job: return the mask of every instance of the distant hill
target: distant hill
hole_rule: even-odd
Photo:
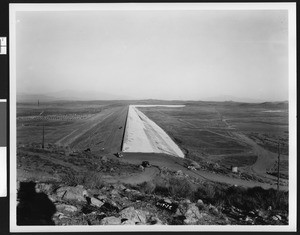
[[[33,94],[23,93],[17,94],[17,102],[37,102],[38,100],[43,102],[56,101],[62,100],[69,101],[73,101],[71,100],[78,101],[100,100],[126,100],[130,97],[122,96],[120,96],[112,94],[100,92],[90,91],[81,91],[63,90],[65,91],[51,92],[44,94]]]
[[[221,96],[210,97],[202,99],[204,101],[214,101],[218,102],[231,101],[235,102],[252,103],[261,103],[266,101],[261,99],[244,98],[236,97],[228,95],[219,95]]]

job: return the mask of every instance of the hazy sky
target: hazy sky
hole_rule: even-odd
[[[224,95],[267,100],[288,100],[288,32],[287,11],[262,10],[248,11],[194,11],[105,11],[17,12],[16,27],[17,83],[17,91],[24,93],[45,93],[65,90],[84,91],[96,91],[125,96],[136,99],[150,98],[157,99],[202,99]]]

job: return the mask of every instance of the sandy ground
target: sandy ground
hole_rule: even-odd
[[[122,151],[125,152],[130,152],[153,153],[163,153],[178,157],[184,158],[184,154],[181,150],[165,131],[158,126],[158,125],[136,108],[141,107],[150,107],[146,105],[140,106],[130,105],[129,108],[124,139]],[[177,106],[168,105],[168,107],[179,107]],[[154,104],[149,106],[154,108]]]

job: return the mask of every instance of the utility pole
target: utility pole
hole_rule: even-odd
[[[279,186],[280,172],[280,144],[278,139],[278,158],[277,173],[277,193],[279,193]]]
[[[44,121],[43,123],[43,130],[42,143],[42,147],[44,150]]]

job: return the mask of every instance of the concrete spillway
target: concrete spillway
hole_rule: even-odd
[[[147,116],[137,109],[137,107],[150,107],[159,106],[178,107],[182,107],[185,105],[130,105],[129,107],[122,149],[123,152],[130,152],[153,153],[163,153],[171,155],[178,157],[184,158],[184,154],[174,141],[170,137],[167,133],[154,122],[147,117]]]

